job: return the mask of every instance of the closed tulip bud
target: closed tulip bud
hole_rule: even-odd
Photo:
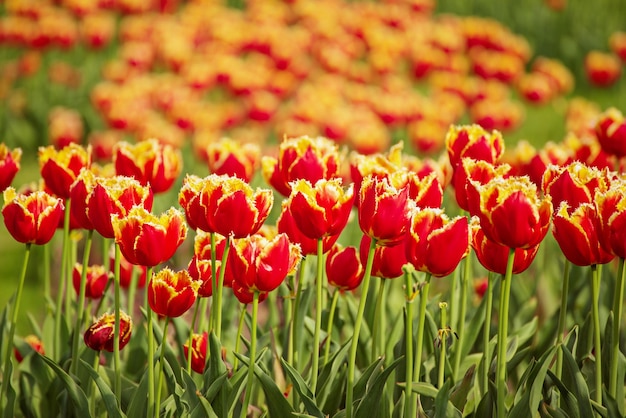
[[[96,351],[100,351],[104,350],[110,352],[114,351],[115,314],[111,313],[105,313],[94,323],[88,328],[84,334],[84,343],[90,348]],[[132,331],[132,322],[130,317],[124,312],[120,310],[120,323],[119,350],[123,349],[130,340]]]
[[[22,151],[20,148],[16,148],[10,151],[4,143],[0,143],[0,191],[3,191],[10,186],[20,168],[20,162]]]
[[[2,210],[5,226],[14,239],[20,243],[41,245],[45,244],[51,240],[63,216],[64,210],[64,206],[63,201],[59,198],[54,197],[42,191],[35,191],[29,194],[17,194],[13,188],[9,187],[3,193],[5,203]]]
[[[399,244],[392,246],[376,246],[374,252],[372,270],[371,275],[377,277],[388,279],[393,279],[399,277],[403,274],[403,266],[408,262],[406,254],[406,243],[403,239]],[[367,235],[363,235],[359,247],[359,254],[362,265],[366,263],[371,242],[371,238]]]
[[[109,278],[108,271],[103,265],[92,265],[87,267],[87,271],[85,277],[86,281],[85,288],[85,297],[89,299],[98,299],[102,297],[106,288]],[[78,294],[80,289],[80,285],[83,267],[82,264],[76,263],[73,269],[72,276],[72,282],[74,289]]]
[[[192,336],[191,355],[191,369],[195,372],[200,374],[204,373],[206,362],[208,343],[208,334],[206,331],[201,334],[194,333]],[[185,359],[189,357],[189,344],[188,342],[183,345]]]
[[[355,247],[344,247],[337,244],[330,251],[326,259],[326,273],[329,284],[333,285],[343,292],[355,289],[361,284],[364,276],[364,269],[359,256]]]
[[[171,318],[178,317],[186,313],[196,300],[198,288],[200,287],[201,282],[193,280],[187,270],[182,270],[175,272],[168,268],[164,268],[152,277],[148,285],[148,302],[151,309],[160,316],[166,316]]]

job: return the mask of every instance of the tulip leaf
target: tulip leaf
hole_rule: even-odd
[[[560,396],[560,405],[563,411],[571,418],[581,418],[580,412],[577,401],[573,394],[567,388],[560,379],[558,379],[556,375],[554,375],[552,371],[548,370],[548,375],[559,392]]]
[[[3,414],[8,417],[12,417],[15,416],[14,411],[17,395],[16,391],[13,385],[12,379],[7,379],[6,383],[2,383],[7,385],[6,391],[7,395],[6,404]],[[7,370],[3,370],[3,374],[7,376],[12,376],[13,366],[12,362],[8,362],[7,366]]]
[[[205,397],[200,394],[193,378],[184,368],[182,371],[182,376],[184,384],[181,400],[185,403],[190,413],[190,418],[202,418],[206,417],[211,418],[218,418],[209,402]]]
[[[275,382],[254,362],[254,374],[259,381],[266,397],[269,414],[273,417],[283,417],[290,416],[294,411],[281,390],[277,387]],[[246,357],[238,353],[234,353],[245,365],[249,367],[250,362],[248,357]]]
[[[281,358],[281,363],[284,368],[287,375],[291,381],[295,390],[299,395],[307,412],[312,416],[320,418],[324,418],[324,415],[317,406],[312,392],[300,374],[290,365],[283,359]]]
[[[487,298],[484,297],[474,313],[468,325],[462,324],[464,328],[462,347],[457,344],[455,350],[461,349],[461,358],[466,358],[475,342],[482,330],[485,318],[486,304]]]
[[[80,363],[87,372],[92,380],[94,381],[100,392],[108,417],[115,418],[121,418],[125,416],[120,410],[117,405],[117,400],[113,392],[94,368],[88,363],[80,359]]]
[[[438,391],[437,395],[435,399],[435,411],[434,418],[461,418],[462,414],[449,400],[449,396],[450,390],[452,386],[453,380],[451,379],[447,379],[442,387]]]
[[[467,401],[468,394],[472,388],[474,379],[475,377],[476,365],[471,365],[467,370],[463,378],[455,388],[451,392],[449,397],[452,404],[458,409],[462,411]]]
[[[563,353],[563,363],[562,380],[566,387],[572,392],[578,403],[581,417],[589,417],[593,416],[593,409],[590,398],[589,390],[583,375],[570,351],[565,346],[559,346]]]
[[[573,418],[566,414],[563,410],[559,408],[555,408],[548,404],[544,402],[542,402],[539,412],[542,418]]]
[[[522,391],[523,394],[515,404],[510,412],[509,418],[531,416],[538,411],[540,403],[543,399],[542,392],[545,379],[547,375],[548,369],[554,357],[557,347],[552,347],[538,361],[533,364],[526,381],[524,385],[520,385],[518,392]]]
[[[148,384],[149,383],[148,376],[148,372],[147,367],[134,393],[131,401],[126,412],[128,417],[144,416],[147,408],[147,404],[148,392],[149,389]]]
[[[340,349],[334,353],[326,364],[322,368],[318,378],[318,386],[317,395],[319,405],[323,405],[325,402],[329,394],[335,393],[331,391],[333,385],[337,379],[337,374],[340,368],[344,363],[344,361],[351,343],[349,338]]]
[[[354,388],[353,395],[355,400],[359,399],[365,395],[367,389],[367,385],[369,381],[372,376],[376,376],[382,369],[384,361],[384,358],[378,358],[376,361],[369,365],[367,369],[364,370],[359,379],[356,383]]]
[[[47,365],[53,370],[64,386],[77,411],[80,411],[82,417],[91,417],[88,406],[88,402],[85,394],[75,381],[56,363],[52,360],[36,352],[34,352],[42,358]]]
[[[341,404],[345,397],[345,388],[347,372],[347,367],[343,367],[336,376],[335,380],[332,381],[329,390],[329,394],[325,397],[323,402],[318,401],[318,403],[321,407],[324,412],[335,411],[340,408]]]
[[[477,406],[476,411],[474,415],[476,418],[489,417],[495,417],[495,411],[496,389],[492,381],[490,379],[488,390],[481,399]]]
[[[380,409],[386,407],[385,402],[381,402],[384,389],[389,377],[396,367],[399,365],[402,358],[398,358],[380,373],[374,374],[372,376],[368,382],[366,392],[359,403],[355,411],[355,417],[357,418],[375,416],[381,416],[384,411]]]

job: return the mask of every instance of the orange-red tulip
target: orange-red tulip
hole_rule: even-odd
[[[463,158],[471,158],[488,162],[494,164],[499,160],[504,151],[504,140],[500,132],[496,131],[489,132],[478,125],[464,125],[456,126],[452,125],[447,133],[445,141],[449,159],[452,166],[455,171],[459,169]]]
[[[358,287],[361,283],[364,277],[364,269],[359,256],[355,247],[346,247],[336,244],[328,253],[325,265],[328,282],[343,292],[352,290]]]
[[[416,270],[428,273],[436,277],[446,276],[453,272],[463,258],[469,254],[469,230],[467,218],[461,216],[451,219],[446,216],[442,209],[434,208],[416,208],[412,211],[410,225],[406,238],[406,248],[407,260],[414,266]]]
[[[70,187],[77,177],[83,168],[89,168],[91,161],[91,153],[90,148],[85,148],[76,144],[72,143],[57,151],[54,146],[42,147],[39,148],[39,162],[41,175],[48,189],[57,196],[66,199],[70,197]]]
[[[149,139],[133,145],[127,142],[119,142],[114,151],[113,161],[115,166],[116,174],[135,178],[143,185],[149,185],[154,193],[164,192],[170,189],[173,183],[178,177],[182,170],[182,156],[180,151],[167,144],[162,143],[156,139]]]
[[[621,72],[621,64],[620,60],[616,55],[596,50],[588,52],[584,59],[584,66],[588,81],[594,86],[603,87],[607,87],[612,85],[620,78]]]
[[[509,172],[511,168],[508,164],[494,165],[488,162],[480,160],[475,160],[467,157],[462,159],[461,165],[456,172],[454,188],[456,201],[460,208],[466,211],[469,211],[469,199],[475,192],[470,180],[480,184],[484,184],[496,177],[505,177]]]
[[[86,278],[85,297],[89,299],[98,299],[102,297],[106,288],[109,279],[108,270],[102,265],[91,265],[87,267]],[[73,269],[72,276],[72,282],[74,289],[78,294],[80,287],[83,265],[79,263],[76,263]]]
[[[609,108],[599,116],[599,118],[595,126],[595,132],[601,147],[606,152],[619,158],[626,156],[626,120],[620,111],[615,108]]]
[[[278,159],[266,156],[262,158],[262,172],[267,182],[283,196],[289,196],[291,189],[290,182],[300,179],[304,179],[314,183],[321,179],[330,179],[336,177],[341,162],[337,144],[323,137],[310,138],[306,136],[296,138],[286,139],[280,144]]]
[[[51,240],[63,216],[64,210],[64,206],[63,201],[59,198],[54,197],[43,191],[35,191],[29,194],[17,194],[14,188],[8,187],[3,194],[5,203],[2,210],[5,226],[14,239],[21,243],[43,245]]]
[[[181,270],[176,272],[166,267],[155,274],[149,282],[148,287],[148,302],[151,309],[160,316],[166,316],[172,318],[181,316],[193,305],[196,299],[198,289],[201,283],[192,279],[187,270]]]
[[[77,227],[88,230],[93,230],[95,229],[87,214],[88,211],[87,206],[88,199],[96,184],[96,177],[91,169],[86,169],[81,171],[70,188],[70,198],[71,204],[70,206],[71,218],[75,223]]]
[[[118,215],[112,215],[112,224],[116,241],[119,245],[121,252],[128,261],[133,264],[147,266],[155,266],[170,259],[185,239],[187,234],[187,227],[184,221],[184,216],[179,210],[171,208],[158,217],[149,212],[143,206],[134,206],[123,218]]]
[[[24,352],[20,352],[17,347],[14,348],[14,352],[17,362],[21,363],[24,357],[30,352],[35,351],[41,354],[41,355],[45,355],[45,352],[43,343],[36,335],[30,334],[25,337],[24,340],[28,345],[32,351]]]
[[[197,334],[195,333],[192,335],[191,368],[194,372],[201,374],[204,373],[205,368],[206,364],[206,360],[208,345],[208,334],[206,331],[201,334]],[[188,342],[183,345],[184,353],[185,358],[189,358],[189,344]]]
[[[10,186],[20,168],[20,162],[22,151],[19,147],[9,151],[8,147],[4,143],[0,143],[0,191],[3,191]]]
[[[95,322],[88,328],[84,334],[84,343],[90,348],[96,351],[100,351],[105,350],[109,352],[114,352],[114,346],[115,314],[111,313],[105,313]],[[120,325],[119,350],[123,349],[130,340],[132,331],[132,319],[124,312],[120,310]]]
[[[261,152],[260,148],[257,144],[251,143],[239,143],[227,137],[216,142],[210,143],[207,147],[207,153],[208,165],[211,172],[218,175],[226,175],[239,178],[249,183],[252,179],[256,171],[260,164]]]

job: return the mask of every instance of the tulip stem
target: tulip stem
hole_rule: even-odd
[[[44,295],[45,300],[47,308],[51,310],[51,295],[50,286],[51,276],[50,272],[51,254],[51,245],[52,244],[48,243],[43,246],[44,256],[43,267]]]
[[[215,330],[216,326],[216,302],[217,274],[217,268],[216,263],[217,259],[216,250],[216,235],[215,231],[210,233],[211,257],[211,273],[212,289],[211,312],[209,319],[209,331]]]
[[[322,314],[323,266],[323,241],[320,237],[317,241],[317,259],[316,282],[316,293],[315,324],[313,344],[313,353],[312,360],[310,388],[315,397],[318,376],[319,364],[320,335],[321,327]]]
[[[454,362],[452,372],[455,379],[456,377],[460,366],[463,343],[465,324],[465,319],[467,308],[467,295],[469,279],[471,274],[471,257],[468,256],[463,260],[464,266],[461,278],[460,308],[456,330],[458,337],[454,354]]]
[[[65,206],[66,204],[63,234],[63,261],[62,272],[63,288],[65,292],[65,296],[64,307],[66,320],[72,317],[71,312],[72,305],[71,303],[72,291],[71,274],[73,265],[71,255],[74,254],[74,248],[71,246],[72,242],[70,235],[69,225],[70,221],[70,212],[71,200],[66,198]]]
[[[148,349],[148,362],[147,366],[148,370],[148,394],[147,417],[153,417],[155,395],[154,380],[154,366],[153,368],[154,360],[154,334],[152,316],[152,310],[148,302],[148,296],[145,299],[145,307],[147,319]],[[149,289],[149,284],[152,277],[152,273],[153,267],[148,266],[146,272],[146,296]]]
[[[335,290],[332,297],[328,320],[327,333],[324,356],[324,364],[327,364],[330,355],[331,339],[333,327],[334,317],[339,296],[340,292],[339,290]]]
[[[414,364],[414,370],[413,374],[414,380],[419,381],[420,377],[422,360],[425,320],[426,309],[428,301],[430,282],[432,275],[429,273],[425,273],[424,281],[421,285],[419,313],[418,319],[417,340],[416,354]]]
[[[215,333],[219,341],[221,337],[222,317],[222,298],[224,279],[228,254],[230,249],[231,243],[231,237],[227,237],[221,262],[219,273],[217,280],[217,286],[214,293],[215,297],[215,325]]]
[[[249,356],[249,365],[245,393],[244,402],[242,406],[240,418],[247,418],[247,412],[253,387],[254,373],[256,353],[256,346],[257,340],[256,336],[257,330],[257,322],[259,298],[259,292],[254,290],[253,299],[253,305],[251,327],[250,334],[251,332],[251,338]]]
[[[163,331],[161,342],[159,362],[158,387],[157,385],[156,395],[155,410],[158,417],[160,409],[161,397],[163,378],[163,369],[164,355],[166,347],[167,337],[167,333],[169,322],[169,317],[166,316]],[[190,344],[188,352],[190,353],[194,350]]]
[[[449,329],[447,329],[447,306],[448,306],[446,302],[440,302],[439,306],[441,310],[441,328],[439,338],[438,340],[440,345],[440,359],[438,373],[438,387],[440,390],[443,386],[445,378],[445,367],[447,347],[447,342]]]
[[[355,321],[353,334],[351,342],[348,366],[348,370],[346,394],[346,418],[352,418],[352,411],[353,395],[355,372],[356,355],[358,347],[359,337],[361,325],[363,318],[370,283],[374,257],[377,240],[372,238],[369,248],[362,285],[360,301]]]
[[[593,331],[594,345],[595,367],[595,400],[598,404],[602,405],[602,351],[601,334],[599,312],[599,301],[600,279],[599,269],[598,265],[591,265],[592,277],[592,311]]]
[[[624,289],[625,262],[624,258],[620,258],[619,263],[619,267],[617,277],[617,282],[615,287],[616,291],[614,295],[613,308],[613,318],[611,360],[610,364],[614,366],[610,368],[609,392],[613,398],[617,399],[618,375],[618,367],[615,366],[619,363],[620,347],[620,327],[622,320]],[[622,399],[622,403],[618,405],[620,411],[622,411],[624,405]]]
[[[483,372],[481,390],[483,396],[488,393],[489,383],[489,375],[491,363],[491,357],[489,348],[491,329],[491,316],[493,304],[493,282],[494,276],[493,272],[489,271],[487,281],[487,288],[484,297],[487,298],[486,303],[485,316],[483,326]]]
[[[115,394],[118,406],[121,407],[121,366],[120,351],[119,347],[120,343],[120,298],[121,300],[120,277],[121,251],[118,242],[115,243],[114,274],[114,306],[115,314],[114,337],[113,350],[114,350],[115,390]]]
[[[416,295],[416,291],[413,282],[411,273],[405,270],[404,272],[406,297],[405,306],[406,311],[405,324],[405,356],[406,366],[405,409],[405,417],[416,417],[415,407],[416,407],[415,397],[412,392],[413,380],[413,302]]]
[[[198,298],[196,301],[193,314],[192,320],[189,331],[188,345],[187,364],[187,372],[191,375],[191,365],[193,341],[193,337],[195,325],[197,320],[198,312],[200,310],[200,305],[201,301],[205,301],[207,298]]]
[[[503,418],[506,416],[506,407],[505,402],[506,392],[506,355],[508,327],[508,323],[509,301],[515,252],[515,248],[510,248],[507,263],[506,272],[500,290],[500,304],[497,349],[497,368],[496,372],[497,406],[497,418]]]
[[[86,240],[83,256],[81,275],[77,305],[77,309],[76,322],[73,334],[72,347],[72,359],[70,369],[70,374],[76,374],[78,366],[79,338],[81,328],[83,319],[86,288],[86,282],[89,258],[90,254],[93,235],[93,230],[89,230]]]
[[[373,329],[372,334],[373,345],[372,350],[372,361],[377,357],[384,356],[385,353],[382,330],[385,323],[384,317],[385,309],[385,289],[386,279],[381,277],[377,297],[374,313]]]
[[[561,301],[558,323],[556,341],[555,345],[558,346],[563,343],[566,318],[567,314],[567,301],[569,285],[569,274],[571,263],[565,258],[562,282]],[[561,380],[563,359],[563,353],[561,349],[557,349],[557,356],[555,368],[555,376]]]
[[[68,286],[66,270],[68,262],[69,230],[69,225],[70,211],[69,204],[70,200],[66,198],[65,207],[63,229],[62,254],[61,259],[61,274],[57,294],[54,326],[55,324],[54,354],[57,359],[61,359],[61,322],[63,318],[62,312],[63,304],[64,286]]]
[[[241,304],[240,314],[238,326],[234,352],[239,353],[241,337],[243,330],[243,326],[245,322],[246,304]],[[233,364],[233,371],[236,371],[238,367],[238,358],[239,357],[235,356]]]
[[[4,418],[4,411],[14,408],[7,408],[1,404],[8,399],[8,388],[10,385],[12,371],[11,364],[11,359],[13,354],[14,338],[16,325],[19,313],[20,304],[24,285],[27,268],[31,250],[31,244],[27,243],[26,245],[24,258],[15,300],[11,315],[11,319],[9,326],[6,351],[4,354],[4,359],[2,373],[2,380],[0,384],[2,388],[0,399],[0,408],[2,411],[2,415]]]

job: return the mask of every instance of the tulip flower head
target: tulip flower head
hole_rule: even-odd
[[[307,136],[303,136],[295,138],[286,139],[280,144],[278,158],[268,157],[263,157],[261,162],[263,175],[268,183],[283,196],[289,196],[291,189],[290,182],[300,179],[305,179],[313,184],[321,179],[330,179],[336,177],[340,163],[340,155],[336,144],[332,141],[323,137],[312,138]]]
[[[30,347],[28,352],[20,352],[17,347],[14,348],[14,352],[17,362],[21,363],[24,357],[25,356],[33,351],[35,351],[42,355],[45,355],[45,351],[43,343],[38,337],[32,334],[30,334],[23,338],[25,343]]]
[[[70,188],[83,168],[89,168],[91,161],[91,147],[85,148],[74,143],[72,143],[57,151],[53,146],[43,147],[39,147],[39,162],[41,175],[47,187],[52,193],[61,198],[66,199],[70,197]]]
[[[404,240],[394,246],[381,246],[377,245],[374,251],[371,275],[377,277],[388,279],[393,279],[399,277],[403,274],[403,266],[407,264],[406,241]],[[367,235],[363,235],[360,242],[359,251],[359,256],[362,264],[366,263],[371,242],[371,238]]]
[[[302,233],[311,239],[320,239],[326,236],[339,235],[347,223],[353,204],[354,196],[352,184],[345,191],[340,178],[330,180],[322,179],[313,184],[306,180],[298,180],[291,183],[292,191],[288,202],[294,221]]]
[[[0,191],[3,191],[10,186],[20,168],[20,163],[22,152],[21,148],[16,148],[10,151],[4,143],[0,143]]]
[[[13,187],[8,187],[3,194],[5,202],[2,211],[6,228],[15,240],[21,243],[43,245],[51,240],[58,226],[62,219],[65,207],[62,200],[51,195],[43,191],[35,191],[29,194],[17,194]]]
[[[496,131],[489,132],[478,125],[466,125],[456,126],[452,125],[446,136],[446,147],[451,165],[455,171],[459,168],[463,158],[467,157],[488,162],[494,164],[499,160],[504,151],[504,140],[500,132]]]
[[[594,199],[598,214],[602,232],[600,235],[604,249],[621,258],[626,258],[626,180],[621,177],[612,180],[608,190],[604,192],[597,193]]]
[[[220,176],[213,174],[203,179],[193,175],[186,176],[179,194],[179,202],[183,209],[190,227],[208,232],[216,232],[224,236],[232,236],[237,239],[256,233],[261,227],[268,215],[273,203],[273,195],[270,189],[258,189],[254,190],[244,181],[236,177]]]
[[[153,276],[148,285],[148,302],[151,309],[160,316],[166,316],[171,318],[178,317],[186,313],[196,300],[198,288],[200,287],[201,282],[193,280],[187,270],[181,270],[176,272],[166,267]]]
[[[144,186],[149,185],[154,193],[164,192],[170,189],[173,183],[181,173],[182,169],[182,156],[179,150],[172,147],[171,145],[162,143],[156,139],[149,139],[133,145],[126,142],[119,142],[114,151],[113,160],[115,166],[116,174],[135,178]]]
[[[549,165],[546,170],[543,177],[542,186],[544,194],[550,195],[553,207],[555,211],[559,208],[562,202],[567,202],[569,210],[575,210],[580,204],[587,203],[593,203],[596,192],[601,192],[607,189],[609,181],[609,175],[607,170],[600,170],[594,167],[590,167],[577,161],[565,166]]]
[[[200,374],[204,373],[205,368],[206,364],[206,360],[208,344],[208,334],[206,331],[201,334],[194,333],[192,336],[191,361],[191,369],[195,372]],[[189,351],[189,346],[188,342],[183,345],[184,353],[185,358],[190,358],[188,357]]]
[[[260,147],[254,143],[239,143],[229,138],[225,138],[215,142],[210,143],[207,147],[208,166],[211,172],[218,175],[225,175],[239,178],[246,182],[250,182],[260,164],[261,152]]]
[[[470,180],[480,184],[484,184],[496,177],[506,177],[511,168],[508,164],[494,165],[488,162],[481,160],[475,160],[471,158],[463,158],[461,165],[457,170],[455,178],[456,184],[454,184],[455,195],[457,203],[462,210],[469,211],[469,204],[468,200],[470,195],[474,195],[475,191]]]
[[[200,287],[198,289],[198,297],[210,297],[213,293],[213,289],[212,285],[213,281],[211,261],[210,259],[204,259],[194,255],[190,261],[187,270],[192,278],[192,279],[201,283]],[[219,274],[219,270],[221,267],[221,261],[216,259],[216,274]],[[229,287],[229,283],[224,283]]]
[[[89,299],[98,299],[102,297],[106,288],[109,278],[108,270],[102,265],[91,265],[87,267],[86,277],[85,297]],[[72,272],[72,284],[77,294],[79,293],[81,277],[82,275],[83,265],[79,263],[76,263]]]
[[[292,213],[289,199],[284,199],[281,204],[281,212],[278,218],[276,225],[279,233],[285,233],[291,242],[300,245],[302,255],[317,254],[317,239],[311,238],[304,234],[297,225]],[[340,234],[339,233],[335,235],[329,235],[322,237],[323,245],[323,252],[327,253],[336,242],[338,239]]]
[[[104,350],[110,352],[114,351],[115,314],[111,313],[105,313],[95,322],[88,328],[84,334],[84,343],[90,348],[96,351],[100,351]],[[120,326],[119,349],[123,349],[130,340],[132,331],[132,321],[129,315],[120,310]]]
[[[408,261],[414,266],[416,270],[428,273],[436,277],[446,276],[453,272],[463,258],[469,254],[469,228],[467,218],[462,215],[450,220],[440,208],[414,208],[411,214],[410,226],[406,238],[406,252]]]
[[[615,108],[610,108],[601,114],[595,126],[595,132],[599,143],[604,151],[619,158],[626,156],[626,120],[620,111]]]
[[[538,245],[543,239],[548,231],[552,214],[552,207],[550,197],[539,198],[537,191],[537,186],[527,177],[512,176],[507,178],[497,177],[483,185],[471,180],[472,186],[478,193],[477,199],[470,199],[469,206],[470,215],[477,215],[486,236],[493,241],[510,248],[522,248],[526,249]]]
[[[327,256],[325,266],[328,283],[338,288],[342,292],[349,291],[357,288],[361,283],[364,277],[364,268],[360,260],[356,247],[346,247],[336,244],[331,249]]]

